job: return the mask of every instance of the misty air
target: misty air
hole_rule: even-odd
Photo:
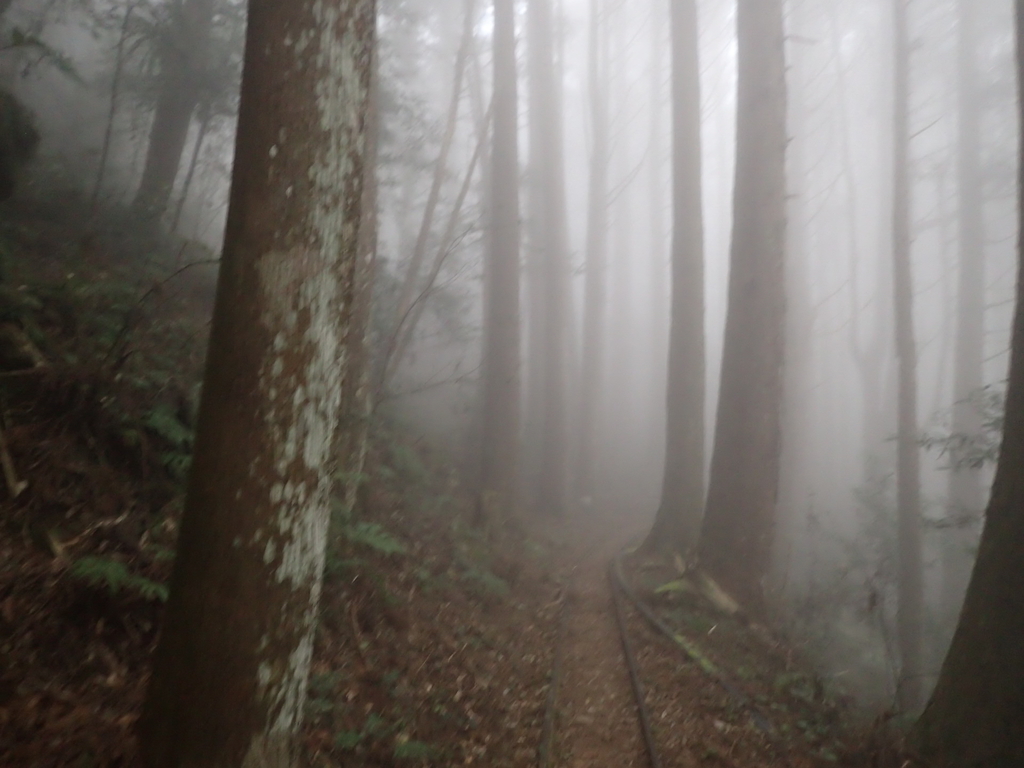
[[[1024,279],[1021,228],[1024,0],[0,0],[0,765],[4,768],[345,768],[401,766],[508,768],[1024,768]]]

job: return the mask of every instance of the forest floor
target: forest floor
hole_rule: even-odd
[[[635,553],[629,547],[645,533],[633,518],[591,516],[564,521],[554,529],[553,539],[561,541],[562,578],[569,588],[562,631],[562,661],[550,765],[560,768],[652,766],[644,741],[615,613],[610,566],[619,558],[624,582],[632,597],[670,632],[660,633],[632,602],[623,595],[624,621],[644,696],[654,747],[661,766],[724,766],[728,767],[903,766],[884,718],[866,725],[852,700],[840,690],[831,688],[779,634],[745,617],[726,597],[706,590],[704,576],[681,567],[681,562]]]
[[[137,766],[134,734],[166,595],[192,440],[192,416],[212,295],[209,255],[164,245],[140,260],[139,244],[82,235],[82,222],[67,221],[70,202],[57,211],[26,207],[0,220],[0,251],[6,266],[0,285],[0,559],[0,767],[9,768]],[[474,497],[444,456],[393,422],[374,421],[370,453],[356,509],[334,508],[301,759],[305,766],[537,766],[547,743],[551,768],[648,765],[615,617],[608,564],[643,531],[630,510],[551,521],[533,517],[483,532],[473,527]],[[672,562],[625,555],[625,581],[677,639],[658,634],[631,604],[625,618],[663,766],[890,766],[885,728],[861,729],[848,699],[825,685],[781,636],[708,598],[698,577]]]

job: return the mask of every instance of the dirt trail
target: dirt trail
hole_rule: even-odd
[[[571,561],[576,563],[570,578],[569,613],[564,629],[564,651],[552,765],[561,768],[640,768],[648,764],[616,623],[607,569],[610,559],[629,540],[629,532],[621,522],[588,520],[589,535],[581,538],[576,528],[576,545],[570,545]]]
[[[865,732],[851,719],[841,689],[830,693],[811,665],[769,628],[724,613],[697,593],[646,601],[687,640],[691,660],[677,645],[651,629],[632,608],[626,608],[630,640],[645,691],[645,702],[659,759],[666,768],[709,764],[740,768],[821,768],[834,765],[903,765],[904,759],[888,745],[890,736],[873,734],[864,749]],[[550,768],[647,768],[649,762],[622,648],[608,573],[609,562],[623,547],[643,534],[644,521],[580,515],[548,530],[569,593],[562,631],[562,658]],[[648,591],[676,574],[674,564],[654,558],[624,558],[625,578],[637,589]]]
[[[604,558],[592,557],[578,569],[572,596],[571,614],[566,626],[564,666],[559,699],[558,765],[574,768],[592,768],[647,765],[633,697],[616,626]]]

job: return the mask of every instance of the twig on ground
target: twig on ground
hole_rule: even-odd
[[[27,481],[18,479],[8,447],[6,436],[1,426],[0,429],[0,461],[5,479],[11,498],[17,498],[28,486]]]
[[[365,669],[372,672],[372,665],[368,658],[364,648],[364,640],[363,635],[359,627],[357,612],[357,605],[354,600],[350,605],[350,609],[349,613],[357,651]]]

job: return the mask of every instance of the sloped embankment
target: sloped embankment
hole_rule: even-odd
[[[61,224],[54,212],[26,211],[0,227],[8,268],[0,287],[0,451],[5,467],[0,486],[0,764],[6,768],[136,766],[134,734],[160,623],[192,441],[192,412],[209,314],[211,268],[205,262],[193,267],[178,249],[142,262],[129,248],[122,254]],[[468,526],[473,502],[444,461],[403,431],[377,423],[357,510],[335,508],[303,749],[308,765],[380,766],[405,764],[519,766],[534,760],[550,663],[556,584],[548,573],[548,552],[517,529],[477,533]]]
[[[867,727],[854,702],[838,682],[820,676],[797,649],[780,632],[754,621],[704,574],[688,569],[680,561],[630,554],[615,563],[613,577],[630,597],[630,634],[636,639],[638,668],[642,671],[655,737],[669,765],[780,766],[806,768],[836,765],[881,768],[908,764],[894,749],[895,735],[887,729],[885,717]]]

